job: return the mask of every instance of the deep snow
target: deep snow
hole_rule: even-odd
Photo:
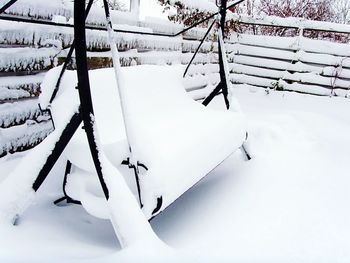
[[[250,136],[254,159],[246,163],[239,152],[227,160],[200,183],[185,194],[151,222],[154,232],[171,248],[160,247],[152,248],[152,244],[121,251],[110,222],[90,217],[80,206],[55,207],[51,202],[61,196],[60,188],[63,170],[57,165],[48,182],[44,184],[34,205],[20,218],[18,226],[0,226],[0,262],[36,262],[61,261],[98,262],[153,261],[196,262],[350,262],[350,256],[349,166],[350,146],[350,123],[349,116],[350,104],[348,99],[310,96],[283,92],[271,92],[267,96],[264,91],[240,87],[232,92],[238,97],[243,111],[247,115],[251,129]],[[0,181],[16,166],[22,157],[23,153],[0,159]],[[215,104],[222,103],[222,99],[217,97]]]

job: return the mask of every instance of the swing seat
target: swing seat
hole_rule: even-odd
[[[199,181],[234,152],[241,147],[246,137],[246,123],[242,113],[208,108],[190,98],[183,87],[183,66],[155,66],[145,65],[123,68],[120,73],[122,81],[126,87],[126,93],[128,113],[127,117],[129,125],[128,133],[132,141],[132,150],[134,159],[145,165],[147,170],[140,167],[139,182],[144,215],[149,219],[158,214]],[[90,71],[91,89],[95,110],[96,120],[104,152],[112,163],[119,168],[122,161],[128,158],[128,146],[126,138],[117,90],[115,85],[113,69]],[[102,204],[103,195],[97,192],[99,188],[98,181],[90,178],[97,178],[94,172],[85,134],[82,130],[73,137],[66,150],[66,155],[73,165],[78,167],[78,173],[72,172],[67,185],[67,193],[73,197],[83,199],[83,205],[90,212],[99,217],[108,216],[108,212],[101,212],[102,207],[94,209],[92,203]],[[83,184],[82,170],[88,175],[86,180]],[[130,185],[136,182],[126,178]],[[109,79],[110,83],[103,81]]]

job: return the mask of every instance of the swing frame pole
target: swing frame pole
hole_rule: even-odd
[[[226,50],[224,44],[224,38],[226,18],[226,10],[228,9],[227,4],[227,0],[221,0],[219,4],[217,0],[217,5],[220,11],[217,13],[216,20],[219,25],[218,36],[218,47],[219,63],[219,67],[220,81],[216,88],[206,97],[202,103],[204,106],[208,106],[211,101],[212,101],[221,91],[224,97],[226,108],[228,109],[230,108],[229,93],[230,95],[229,85],[228,80],[229,82],[229,75],[226,54]]]
[[[0,8],[0,14],[4,13],[7,9],[17,2],[19,0],[10,0],[9,2],[4,5],[4,6]]]
[[[86,41],[85,14],[85,0],[74,0],[74,28],[75,44],[76,62],[78,82],[78,89],[81,106],[81,115],[91,154],[95,167],[99,181],[101,185],[104,195],[107,201],[109,200],[109,191],[104,179],[100,157],[100,151],[98,147],[96,133],[97,135],[93,105],[92,101],[87,61]]]
[[[107,31],[108,35],[108,39],[111,51],[115,78],[117,83],[117,88],[119,96],[120,105],[121,105],[122,116],[124,124],[126,136],[126,140],[128,144],[129,154],[128,162],[128,166],[134,170],[135,179],[138,193],[138,198],[141,209],[143,206],[141,194],[140,177],[139,163],[136,156],[134,154],[133,149],[134,141],[132,137],[130,120],[127,118],[130,116],[129,111],[127,104],[127,91],[124,83],[123,82],[123,78],[121,70],[120,58],[118,50],[116,46],[116,42],[114,36],[113,25],[107,0],[103,0],[104,9],[105,13]]]

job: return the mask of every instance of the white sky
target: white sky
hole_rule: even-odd
[[[166,15],[162,13],[163,8],[159,5],[157,0],[140,0],[141,6],[141,7],[140,13],[141,19],[147,16],[162,18],[166,18],[167,17]],[[121,0],[121,2],[125,3],[128,7],[129,5],[130,0]]]
[[[157,0],[141,0],[141,8],[140,12],[141,18],[145,17],[146,16],[150,16],[163,18],[167,18],[167,17],[163,12],[162,14],[163,9],[164,8],[159,5]]]

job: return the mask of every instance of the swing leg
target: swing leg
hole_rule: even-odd
[[[54,202],[55,205],[59,205],[61,202],[66,201],[67,204],[74,204],[81,205],[81,202],[76,200],[75,200],[68,195],[66,191],[66,187],[67,181],[72,169],[72,163],[68,160],[66,164],[66,167],[63,182],[62,188],[64,196],[60,198],[55,201]]]
[[[252,159],[252,157],[249,151],[248,138],[248,133],[246,133],[246,139],[245,141],[240,148],[242,152],[245,156],[245,159],[248,161]]]
[[[35,194],[47,177],[64,150],[66,146],[81,123],[81,119],[79,113],[74,113],[65,127],[56,127],[56,130],[51,134],[40,144],[30,151],[30,153],[26,155],[20,165],[18,165],[10,175],[4,180],[0,186],[0,207],[2,208],[0,212],[0,220],[10,221],[19,216],[31,203],[35,196]],[[39,157],[46,158],[33,165],[33,160],[37,160]],[[23,171],[27,171],[24,174]]]
[[[56,143],[54,148],[51,153],[48,157],[44,165],[40,171],[34,183],[33,184],[33,190],[36,192],[40,187],[61,155],[65,148],[68,143],[80,125],[82,121],[79,113],[75,113],[72,117],[69,123],[64,129],[59,139]]]
[[[127,247],[142,241],[146,243],[155,242],[160,242],[152,229],[140,208],[136,200],[121,174],[108,160],[103,151],[99,141],[98,131],[96,126],[90,87],[87,62],[85,16],[84,10],[85,4],[85,0],[74,0],[74,34],[76,41],[76,61],[78,81],[78,88],[81,105],[81,112],[86,134],[88,141],[91,155],[94,162],[96,172],[110,212],[109,216],[113,227],[122,247]],[[106,11],[108,7],[105,0],[104,2]],[[110,21],[108,26],[112,26]]]
[[[240,149],[241,149],[242,153],[245,155],[245,159],[248,161],[252,159],[251,155],[250,154],[247,150],[245,144],[243,144]]]

